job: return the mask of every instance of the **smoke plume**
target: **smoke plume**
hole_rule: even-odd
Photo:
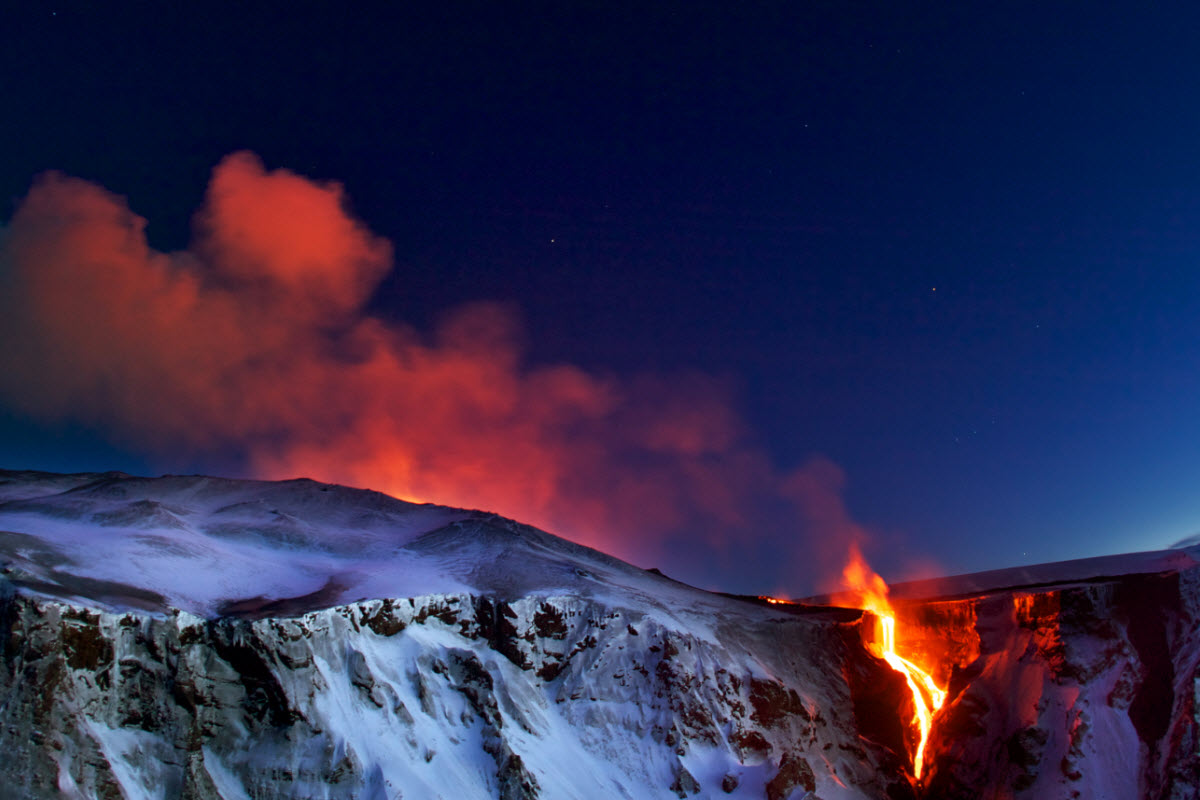
[[[720,381],[698,374],[617,379],[568,365],[530,365],[521,354],[519,326],[510,308],[480,303],[455,310],[434,331],[422,331],[368,314],[363,307],[392,265],[391,246],[347,213],[341,186],[265,168],[254,154],[242,152],[226,157],[215,169],[187,251],[164,253],[148,247],[142,219],[119,197],[89,182],[53,173],[39,176],[0,239],[0,400],[12,410],[44,422],[81,422],[169,467],[185,454],[190,464],[237,454],[252,475],[270,478],[303,476],[377,489],[406,499],[493,510],[644,564],[687,561],[674,553],[683,542],[720,560],[769,559],[771,550],[798,548],[793,502],[814,532],[849,523],[839,505],[828,504],[828,467],[808,465],[793,475],[780,474],[750,435]]]

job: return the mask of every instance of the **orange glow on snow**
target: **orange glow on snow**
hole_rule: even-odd
[[[852,604],[875,615],[879,620],[880,634],[872,646],[893,669],[904,675],[913,697],[915,712],[912,722],[918,727],[919,739],[913,762],[914,775],[919,781],[923,772],[925,749],[931,729],[933,716],[945,701],[945,690],[938,688],[928,672],[897,653],[896,634],[896,616],[888,597],[888,587],[881,577],[870,568],[856,545],[852,545],[849,560],[843,571],[843,580],[853,596]]]

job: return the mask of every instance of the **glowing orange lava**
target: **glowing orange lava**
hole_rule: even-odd
[[[854,595],[857,606],[872,613],[879,619],[880,633],[873,645],[879,655],[894,669],[904,675],[913,697],[915,711],[913,721],[919,731],[919,741],[913,760],[913,775],[919,780],[922,774],[925,749],[932,723],[933,715],[945,701],[945,690],[938,688],[928,673],[896,652],[896,616],[889,600],[887,584],[867,564],[857,546],[852,546],[849,560],[843,572],[843,580]]]

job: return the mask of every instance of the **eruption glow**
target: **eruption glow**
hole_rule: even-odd
[[[122,198],[90,182],[51,172],[39,177],[0,233],[0,408],[46,423],[80,423],[165,470],[200,468],[269,479],[301,476],[379,490],[400,498],[495,511],[639,563],[693,559],[693,569],[745,551],[743,537],[799,510],[823,531],[819,475],[833,468],[823,462],[781,472],[742,421],[724,381],[701,373],[617,375],[568,364],[528,364],[516,313],[505,305],[478,301],[446,312],[432,330],[420,330],[370,305],[382,280],[393,271],[393,246],[349,213],[341,185],[268,168],[252,153],[239,151],[216,165],[187,250],[161,252],[148,245],[145,221]],[[805,568],[772,558],[782,576]],[[806,541],[779,544],[807,554]]]
[[[843,580],[855,597],[855,605],[875,615],[880,623],[880,635],[873,644],[879,655],[895,670],[904,675],[913,697],[914,709],[913,723],[917,726],[919,738],[913,761],[914,776],[919,780],[922,775],[925,749],[931,728],[933,716],[945,701],[945,691],[937,687],[930,675],[911,661],[899,655],[896,648],[896,616],[888,597],[888,587],[881,577],[870,568],[856,545],[852,545],[849,560],[843,572]]]

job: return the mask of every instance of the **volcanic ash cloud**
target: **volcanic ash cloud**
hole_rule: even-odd
[[[142,219],[117,195],[86,181],[51,172],[37,179],[0,239],[0,329],[7,345],[0,357],[0,400],[20,413],[47,422],[79,421],[170,466],[238,458],[253,475],[272,478],[300,475],[373,488],[404,498],[494,510],[644,563],[697,540],[720,556],[753,558],[797,544],[778,532],[797,494],[749,435],[722,382],[702,374],[617,378],[566,365],[532,366],[523,359],[520,328],[511,309],[489,303],[459,307],[430,334],[365,312],[365,303],[393,266],[392,245],[347,213],[341,185],[310,180],[285,170],[267,171],[254,154],[230,154],[214,170],[189,249],[165,254],[148,247]]]

